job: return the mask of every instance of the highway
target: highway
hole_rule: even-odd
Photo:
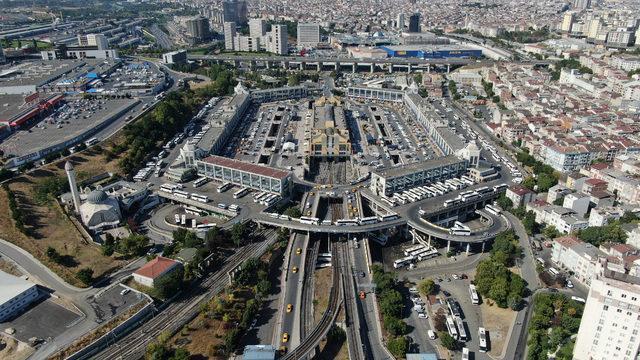
[[[351,63],[368,64],[384,64],[403,65],[407,64],[416,65],[465,65],[476,62],[476,60],[459,58],[439,59],[400,58],[370,59],[343,58],[331,57],[315,57],[293,56],[267,55],[259,55],[255,56],[247,55],[231,55],[227,54],[215,55],[195,55],[189,54],[188,57],[191,60],[206,60],[237,61],[243,62],[252,61],[257,61],[261,62],[265,61],[274,62],[296,62],[315,63],[319,62],[328,63],[353,64]]]
[[[301,336],[300,327],[301,307],[303,286],[302,286],[306,272],[305,261],[307,254],[307,246],[309,242],[309,236],[295,233],[291,235],[293,244],[288,258],[289,262],[285,266],[283,270],[285,273],[285,284],[283,290],[283,299],[282,306],[279,310],[281,314],[281,322],[280,331],[276,332],[279,339],[278,344],[289,348],[293,348],[299,345]],[[288,333],[289,339],[286,343],[281,340],[284,333]],[[287,308],[291,304],[292,310],[288,313]]]
[[[199,286],[191,286],[186,290],[154,317],[133,330],[110,346],[91,358],[96,359],[137,359],[143,357],[148,344],[156,339],[159,334],[165,331],[174,333],[196,316],[199,312],[199,304],[208,301],[225,288],[229,283],[228,272],[251,257],[257,257],[264,253],[267,249],[276,239],[276,233],[272,229],[264,232],[266,240],[259,243],[253,243],[240,248],[231,256],[225,259],[218,270],[211,273],[199,283]]]

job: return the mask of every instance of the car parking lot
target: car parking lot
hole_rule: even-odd
[[[15,332],[12,336],[21,341],[29,343],[29,340],[35,338],[47,341],[57,336],[83,317],[81,315],[62,306],[48,295],[43,295],[42,299],[34,303],[24,312],[9,321],[0,324],[3,329],[13,328]]]

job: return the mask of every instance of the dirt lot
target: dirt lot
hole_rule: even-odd
[[[493,357],[498,357],[501,355],[509,329],[518,313],[508,308],[504,309],[500,308],[495,305],[491,306],[487,304],[491,301],[484,301],[480,306],[480,311],[483,325],[489,334],[490,345],[491,350],[487,353]]]
[[[35,350],[23,342],[20,342],[10,337],[0,333],[0,359],[7,360],[23,360],[28,358]]]
[[[329,295],[329,291],[314,291],[313,297],[314,309],[314,324],[318,322],[321,319],[322,315],[326,310],[328,306]],[[329,267],[314,270],[314,289],[330,289],[332,285],[332,269],[333,268]]]
[[[75,277],[75,273],[81,268],[88,267],[94,269],[94,277],[98,277],[121,266],[123,262],[102,255],[98,246],[86,242],[58,205],[53,201],[48,204],[40,204],[35,201],[35,186],[49,176],[65,176],[64,169],[65,160],[54,163],[25,175],[20,176],[9,183],[9,188],[15,193],[18,205],[27,214],[25,227],[31,231],[31,236],[27,236],[16,229],[8,205],[7,191],[0,190],[0,237],[9,241],[21,247],[29,252],[71,284],[78,286],[83,286]],[[117,160],[106,161],[105,155],[92,150],[72,155],[68,159],[74,164],[79,182],[83,180],[107,171],[112,172],[117,172]],[[60,254],[73,256],[74,262],[68,267],[56,264],[46,257],[45,252],[49,246],[54,247]]]
[[[12,261],[3,259],[1,255],[0,258],[0,270],[12,275],[17,276],[21,276],[23,275],[19,270],[17,266]]]

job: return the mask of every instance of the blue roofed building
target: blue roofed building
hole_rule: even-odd
[[[271,345],[248,345],[244,347],[243,356],[243,360],[274,360],[276,357],[276,348]]]
[[[438,360],[437,354],[433,353],[423,353],[411,354],[407,353],[406,356],[406,360]]]

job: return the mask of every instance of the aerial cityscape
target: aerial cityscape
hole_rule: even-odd
[[[391,1],[181,0],[0,0],[0,359],[198,360],[202,359],[371,360],[640,360],[640,1],[636,0],[395,0]]]

